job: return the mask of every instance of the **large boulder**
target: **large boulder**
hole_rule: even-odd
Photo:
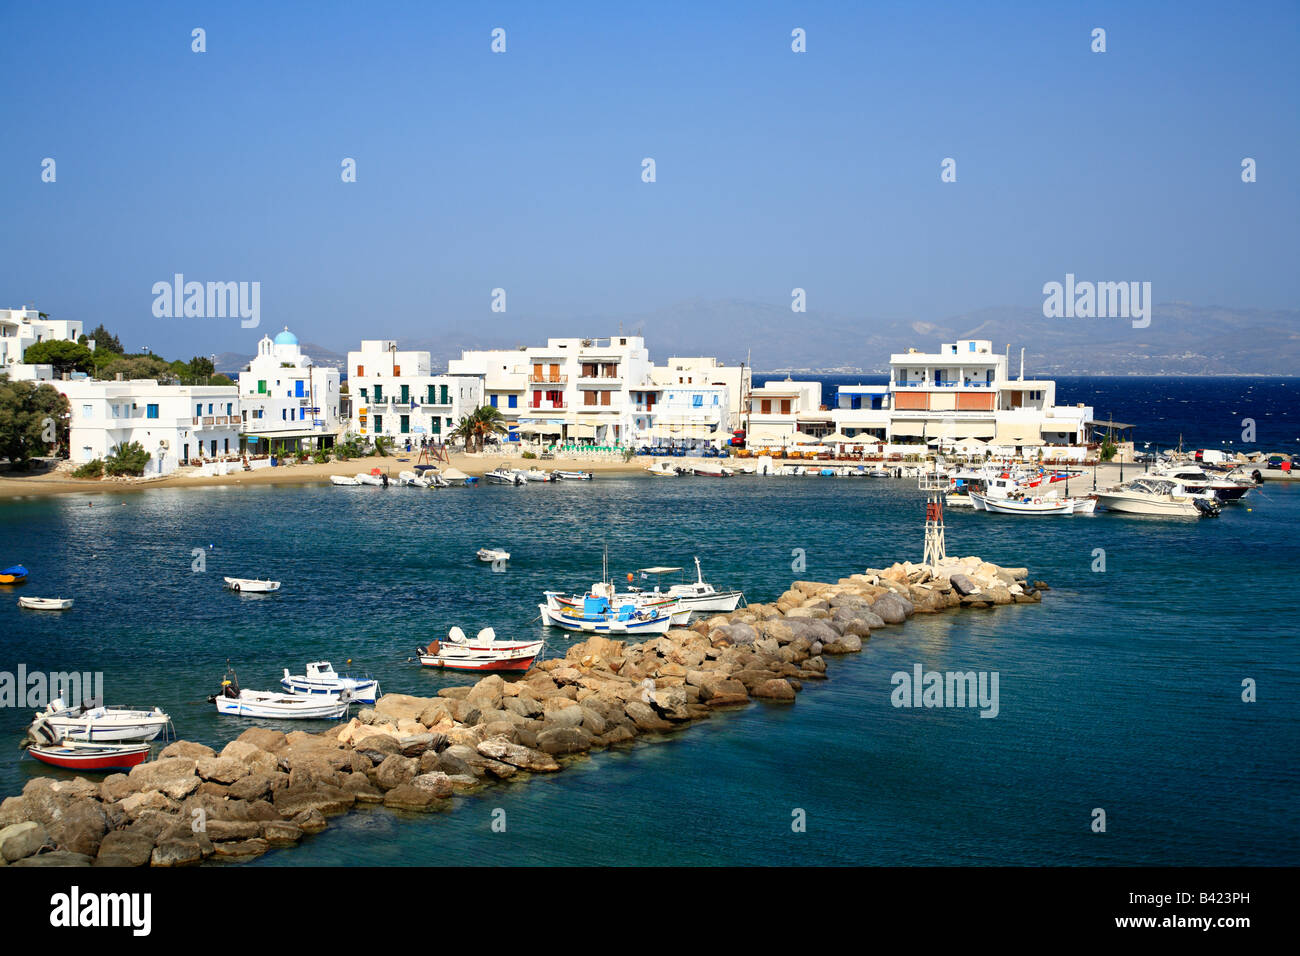
[[[197,774],[197,759],[185,757],[170,757],[140,764],[132,768],[129,774],[130,782],[137,791],[156,790],[173,799],[182,799],[198,788],[200,780]]]
[[[178,740],[165,747],[158,755],[158,759],[173,757],[186,757],[196,760],[215,756],[214,750],[208,746],[188,741]]]
[[[137,867],[149,864],[154,849],[154,839],[144,833],[128,830],[118,830],[107,833],[101,842],[94,862],[94,866],[115,867]]]
[[[403,718],[418,720],[427,709],[439,701],[433,699],[400,694],[383,694],[375,705],[374,710],[377,718],[387,718],[393,721]]]
[[[575,728],[562,727],[545,730],[538,735],[538,748],[545,754],[567,754],[584,752],[590,749],[592,744],[592,737],[579,727]],[[559,769],[557,763],[553,769]]]
[[[48,842],[49,838],[45,828],[38,823],[29,821],[11,825],[0,830],[0,859],[10,863],[33,855]]]
[[[328,816],[346,812],[355,804],[356,798],[354,794],[337,787],[323,785],[301,790],[285,789],[277,791],[274,797],[274,807],[283,816],[293,816],[305,810],[315,809]]]
[[[258,749],[273,753],[277,753],[286,747],[287,741],[286,735],[282,732],[258,727],[253,727],[245,731],[237,738],[238,742],[250,744]]]
[[[872,605],[872,611],[886,624],[902,624],[913,612],[913,606],[910,601],[892,592],[880,595]]]
[[[408,782],[417,774],[419,766],[418,759],[395,754],[387,757],[375,770],[374,779],[376,785],[385,790],[391,789]]]
[[[752,696],[756,698],[780,701],[794,701],[796,696],[795,690],[789,681],[783,678],[775,678],[758,683],[751,691]]]
[[[523,769],[535,772],[554,772],[560,769],[559,764],[545,752],[541,752],[508,741],[500,737],[493,737],[480,743],[476,750],[483,756]],[[546,730],[539,737],[539,741],[551,732]]]

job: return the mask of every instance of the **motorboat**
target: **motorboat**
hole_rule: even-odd
[[[278,591],[281,585],[279,581],[225,577],[224,581],[228,589],[239,592],[256,593],[267,593]]]
[[[482,548],[476,552],[478,560],[487,563],[492,563],[509,561],[511,557],[511,553],[502,549]]]
[[[654,463],[645,469],[650,474],[656,477],[681,477],[681,471],[669,461],[665,459]]]
[[[693,612],[713,611],[725,613],[735,611],[744,599],[743,592],[736,590],[720,591],[704,580],[699,558],[694,558],[697,575],[696,581],[672,585],[664,592],[658,583],[650,594],[660,594],[676,599],[680,607]],[[664,574],[683,572],[682,567],[661,567],[657,566],[637,570],[644,577],[654,575],[661,581]]]
[[[446,488],[451,486],[451,482],[445,477],[437,471],[426,471],[423,476],[426,482],[427,487],[433,489]]]
[[[356,678],[338,675],[330,662],[326,661],[308,662],[305,675],[291,675],[286,667],[280,684],[291,694],[331,695],[361,703],[375,703],[380,692],[378,680],[368,678]]]
[[[639,609],[632,603],[623,604],[616,608],[611,605],[608,599],[601,597],[586,597],[580,609],[551,610],[546,603],[538,605],[543,623],[568,630],[602,634],[665,634],[670,626],[670,616],[652,608]]]
[[[721,465],[715,462],[702,461],[692,466],[691,470],[694,475],[704,477],[722,478],[733,476],[732,470]]]
[[[553,473],[560,478],[566,480],[594,480],[594,473],[590,472],[574,471],[558,470]]]
[[[59,611],[70,609],[74,604],[74,599],[29,597],[24,596],[19,598],[17,602],[19,607],[32,610]]]
[[[504,484],[516,486],[521,486],[527,484],[527,479],[513,470],[506,468],[504,465],[485,473],[484,477],[488,482],[496,484]]]
[[[497,640],[494,629],[488,628],[479,631],[475,639],[470,640],[460,627],[451,627],[446,641],[433,641],[427,646],[416,649],[420,662],[424,666],[461,670],[492,671],[526,671],[544,647],[544,641]]]
[[[387,476],[381,473],[375,473],[377,472],[367,473],[358,473],[355,477],[358,484],[373,486],[381,486],[386,487],[388,483]]]
[[[215,703],[219,714],[242,717],[280,719],[337,719],[346,715],[350,703],[348,699],[332,694],[297,694],[241,690],[234,672],[230,671],[228,677],[222,681],[220,692],[209,697],[209,702]]]
[[[69,707],[62,698],[55,698],[45,710],[37,713],[27,732],[27,737],[40,745],[57,743],[66,739],[94,742],[150,741],[156,738],[170,723],[170,717],[157,707],[151,709],[101,706],[91,704]]]
[[[331,483],[336,486],[359,486],[361,482],[358,477],[353,476],[331,475],[330,478]]]
[[[402,470],[398,476],[398,485],[404,487],[409,486],[423,488],[429,487],[429,480],[424,476],[418,474],[412,471]]]
[[[1168,479],[1149,476],[1142,476],[1112,488],[1098,491],[1096,497],[1100,506],[1109,511],[1143,515],[1183,517],[1217,516],[1220,508],[1212,493],[1206,493],[1207,497],[1188,494],[1181,484]]]
[[[553,474],[540,469],[532,468],[522,473],[526,480],[530,482],[552,482],[556,480]]]
[[[69,740],[61,744],[40,746],[34,745],[27,748],[32,757],[44,763],[65,769],[81,772],[125,771],[146,761],[151,751],[150,744],[100,744]]]
[[[25,581],[29,572],[23,565],[14,565],[0,571],[0,584],[19,584]]]
[[[1226,477],[1212,475],[1198,465],[1189,463],[1167,464],[1150,472],[1154,477],[1165,478],[1180,483],[1187,492],[1194,495],[1210,491],[1214,493],[1215,498],[1222,502],[1234,502],[1243,498],[1254,485]]]

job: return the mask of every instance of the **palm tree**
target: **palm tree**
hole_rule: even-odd
[[[450,433],[452,437],[462,439],[465,443],[467,450],[482,450],[488,438],[508,432],[508,426],[499,409],[491,405],[478,407],[468,415],[461,418],[454,430]]]

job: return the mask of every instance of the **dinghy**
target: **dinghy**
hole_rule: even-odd
[[[68,738],[86,742],[150,741],[156,738],[170,722],[169,716],[156,706],[150,710],[121,707],[85,706],[70,707],[59,697],[45,710],[37,713],[27,732],[27,737],[39,745],[54,744]]]
[[[470,640],[459,626],[449,630],[447,641],[432,641],[428,646],[416,649],[422,666],[462,670],[495,671],[526,671],[545,645],[543,641],[497,640],[493,628],[480,630],[475,639]]]
[[[18,606],[28,609],[35,610],[59,611],[70,609],[73,605],[74,599],[28,597],[24,596],[18,599]]]
[[[359,484],[374,486],[387,486],[387,476],[382,474],[370,473],[359,473],[354,477]]]
[[[656,477],[680,477],[681,473],[672,463],[666,460],[661,460],[653,464],[646,469],[647,472]]]
[[[330,480],[333,485],[340,486],[358,486],[362,483],[355,477],[351,476],[331,475]]]
[[[280,719],[337,719],[346,715],[350,701],[333,694],[301,694],[264,692],[239,689],[237,678],[232,670],[222,682],[221,692],[209,697],[209,702],[215,703],[219,714],[242,717]]]
[[[355,678],[338,675],[328,660],[308,663],[305,675],[291,675],[286,667],[281,684],[288,692],[298,695],[332,695],[359,703],[375,703],[379,693],[379,681],[369,678]]]
[[[28,575],[28,571],[23,565],[14,565],[0,571],[0,584],[16,584],[23,583],[26,579]]]
[[[422,488],[426,488],[430,485],[428,479],[411,471],[399,471],[398,482],[399,486],[410,486]]]
[[[477,553],[477,557],[479,561],[490,563],[494,563],[500,561],[509,561],[511,557],[510,552],[500,549],[480,548]]]
[[[88,771],[100,772],[111,771],[125,771],[146,761],[152,748],[147,744],[97,744],[68,740],[61,745],[41,746],[31,746],[28,751],[35,759],[50,765],[79,772]]]
[[[594,480],[594,473],[590,472],[575,471],[557,470],[554,474],[560,478],[566,480]]]
[[[653,609],[670,617],[670,626],[684,626],[689,622],[692,612],[690,608],[682,607],[677,598],[654,592],[645,592],[632,589],[631,593],[620,594],[615,592],[612,585],[596,582],[589,594],[568,596],[556,591],[544,591],[548,608],[555,612],[572,610],[580,612],[586,597],[606,597],[614,604],[633,604],[639,610]]]
[[[225,577],[224,580],[228,588],[233,591],[255,593],[267,593],[277,591],[281,586],[279,581]]]

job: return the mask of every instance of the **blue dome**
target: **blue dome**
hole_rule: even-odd
[[[276,335],[273,341],[277,345],[299,345],[297,337],[286,328],[282,332]]]

